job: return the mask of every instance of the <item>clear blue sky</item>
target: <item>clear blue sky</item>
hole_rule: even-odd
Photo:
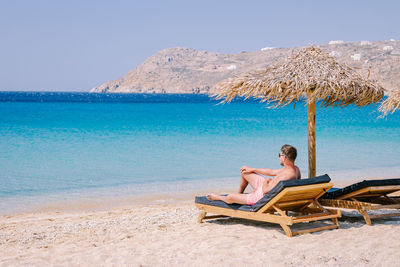
[[[301,46],[311,44],[326,43],[330,40],[342,40],[347,41],[400,39],[400,1],[368,1],[337,1],[268,1],[204,0],[200,1],[154,0],[139,1],[65,0],[0,0],[0,91],[87,91],[91,88],[104,82],[124,75],[130,70],[161,49],[178,46],[225,53],[237,53],[241,51],[254,51],[266,46],[281,47]]]

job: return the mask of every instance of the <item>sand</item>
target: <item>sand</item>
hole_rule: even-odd
[[[279,266],[400,266],[400,217],[375,219],[373,226],[365,225],[362,217],[355,212],[344,212],[344,216],[340,221],[341,229],[325,231],[288,238],[279,225],[249,221],[231,218],[207,221],[201,224],[195,223],[198,213],[192,199],[172,204],[168,203],[160,204],[135,205],[99,211],[52,211],[29,213],[0,217],[0,266],[128,266]]]

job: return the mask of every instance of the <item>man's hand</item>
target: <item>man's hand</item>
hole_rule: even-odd
[[[243,166],[240,171],[241,171],[242,174],[248,174],[254,172],[254,169],[247,166]]]

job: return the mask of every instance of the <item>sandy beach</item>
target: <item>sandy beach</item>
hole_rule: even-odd
[[[1,1],[0,46],[0,267],[106,266],[181,267],[248,267],[362,267],[367,266],[400,267],[400,1],[250,1],[82,1]]]
[[[201,224],[196,223],[198,212],[192,200],[187,199],[176,203],[138,205],[127,207],[112,208],[100,211],[53,211],[29,213],[0,217],[0,266],[7,266],[120,266],[244,266],[400,266],[400,217],[376,219],[373,226],[365,225],[362,216],[354,212],[344,212],[340,222],[341,229],[325,231],[288,238],[279,225],[249,221],[231,218],[207,221]]]

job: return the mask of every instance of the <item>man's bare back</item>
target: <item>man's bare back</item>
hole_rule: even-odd
[[[280,181],[300,179],[301,177],[300,169],[296,166],[294,164],[293,168],[289,168],[285,169],[285,167],[281,169],[277,170],[277,173],[274,179],[265,179],[264,183],[263,184],[263,193],[265,194],[267,193],[275,187]]]

